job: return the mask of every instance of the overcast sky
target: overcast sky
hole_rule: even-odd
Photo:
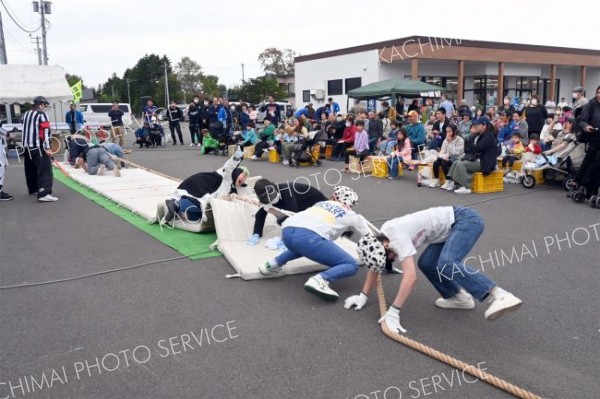
[[[470,1],[466,0],[411,2],[399,0],[356,0],[315,2],[291,0],[223,0],[217,1],[195,0],[53,0],[52,14],[47,16],[50,26],[47,36],[49,64],[61,65],[69,73],[81,76],[87,86],[95,87],[109,78],[113,72],[120,76],[146,54],[166,55],[174,65],[185,55],[202,65],[204,73],[218,75],[221,82],[229,87],[242,81],[241,63],[245,63],[245,79],[263,74],[256,57],[267,47],[289,48],[301,55],[415,35],[583,48],[600,50],[600,41],[597,37],[599,4],[597,0],[548,1],[532,0],[505,0],[498,2]],[[38,59],[30,35],[18,28],[0,4],[9,64],[37,64]],[[34,12],[30,0],[1,0],[26,30],[34,30],[40,26],[40,15]],[[41,36],[41,30],[33,34]]]

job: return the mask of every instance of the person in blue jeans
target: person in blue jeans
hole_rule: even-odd
[[[357,261],[347,252],[332,241],[351,231],[353,239],[358,238],[370,233],[368,225],[365,219],[350,208],[358,202],[358,196],[351,188],[344,186],[336,186],[331,200],[318,202],[313,206],[288,218],[282,225],[282,238],[287,250],[258,268],[262,275],[275,277],[284,275],[283,270],[287,262],[304,257],[330,268],[325,271],[309,278],[303,287],[309,292],[329,301],[336,301],[339,297],[338,293],[329,287],[329,283],[337,281],[343,278],[355,275],[358,270]]]
[[[497,284],[481,272],[466,265],[463,260],[473,248],[484,229],[484,222],[479,213],[472,208],[463,206],[455,207],[448,206],[431,208],[390,220],[383,225],[376,241],[367,244],[371,252],[384,251],[386,255],[383,259],[374,258],[365,262],[370,269],[360,294],[346,298],[345,305],[347,309],[355,306],[358,310],[365,306],[369,293],[376,281],[378,271],[382,271],[387,262],[399,261],[404,274],[395,299],[385,315],[378,322],[384,322],[392,332],[406,332],[400,323],[400,310],[412,292],[417,279],[415,256],[420,247],[427,246],[416,263],[419,268],[442,297],[434,301],[437,307],[448,309],[473,309],[475,305],[473,297],[482,302],[487,298],[491,298],[491,303],[485,313],[485,318],[490,321],[517,309],[523,303],[519,298],[497,286]],[[366,251],[359,251],[363,259]]]

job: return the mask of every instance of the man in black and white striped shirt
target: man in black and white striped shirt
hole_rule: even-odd
[[[23,132],[22,139],[24,150],[24,167],[27,186],[30,195],[37,194],[38,201],[43,202],[53,202],[59,199],[51,195],[53,182],[52,163],[49,155],[51,135],[49,119],[45,111],[49,103],[44,97],[38,96],[33,101],[33,108],[25,113],[23,117]]]

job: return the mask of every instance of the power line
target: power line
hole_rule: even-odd
[[[10,18],[15,24],[18,28],[27,33],[34,33],[38,31],[41,27],[41,24],[37,29],[33,30],[29,30],[23,27],[13,16],[6,5],[3,0],[0,0],[0,5],[1,3],[3,7]]]

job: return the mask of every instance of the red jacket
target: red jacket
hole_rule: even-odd
[[[353,144],[356,132],[356,128],[355,124],[345,128],[343,132],[342,141]]]

